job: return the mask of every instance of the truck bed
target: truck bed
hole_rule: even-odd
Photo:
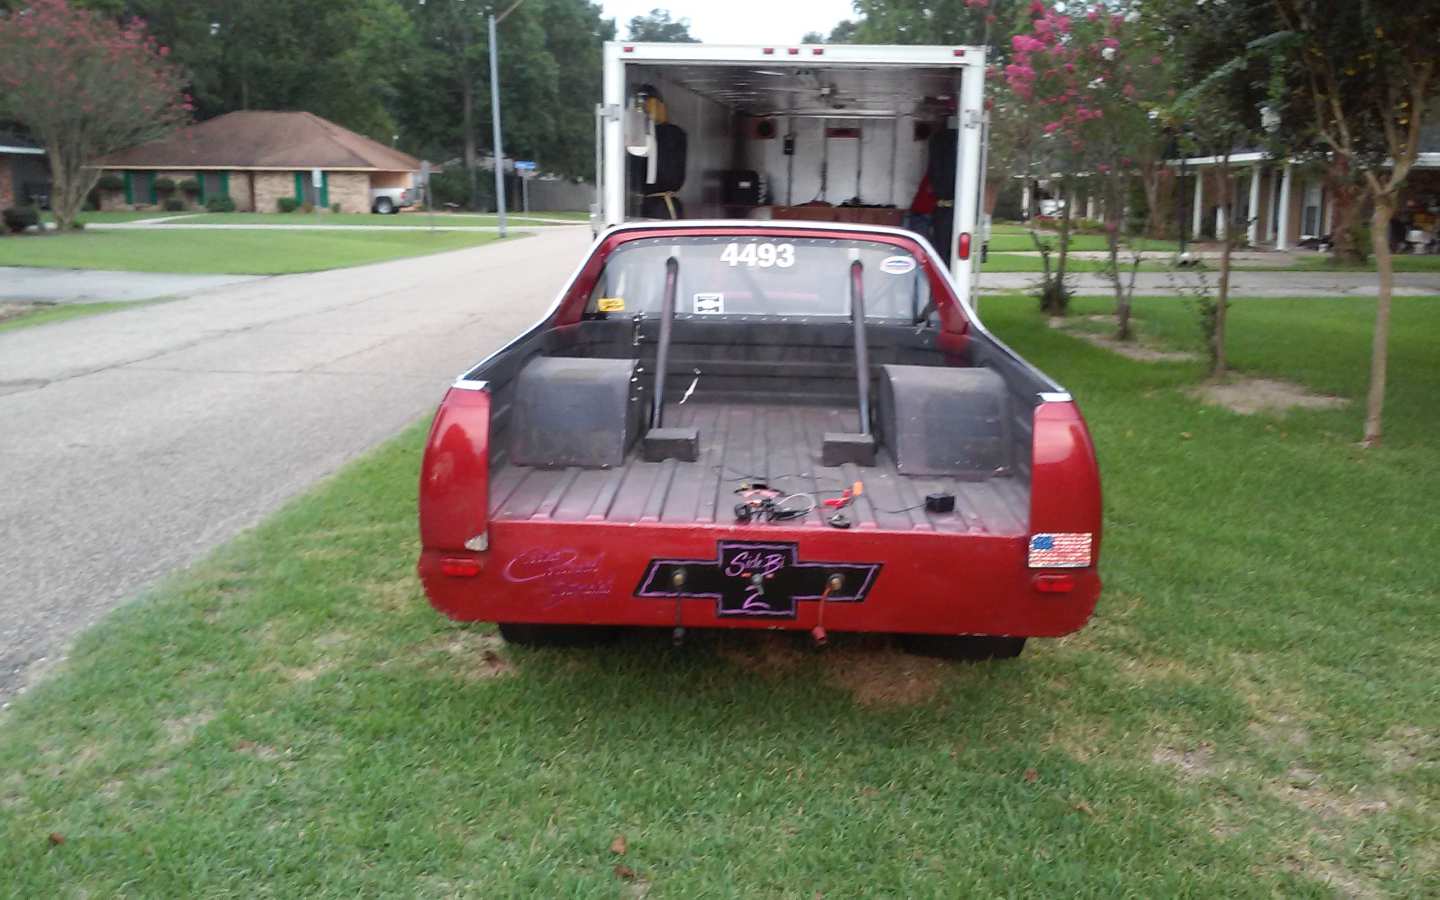
[[[546,469],[512,465],[503,455],[491,461],[490,494],[492,524],[521,520],[579,521],[733,524],[734,490],[742,483],[762,481],[783,492],[812,494],[819,500],[834,497],[855,481],[862,481],[865,492],[844,510],[856,528],[1023,536],[1027,530],[1028,492],[1025,482],[1013,476],[996,476],[983,481],[899,474],[887,448],[880,447],[875,467],[822,467],[818,461],[824,433],[858,431],[858,413],[842,407],[773,403],[696,402],[667,406],[665,425],[698,427],[701,452],[696,462],[644,462],[636,444],[622,466],[608,469],[576,468]],[[926,493],[945,489],[957,496],[955,513],[931,514],[922,508]],[[786,525],[829,528],[824,519],[834,511],[821,504],[803,520],[790,520]],[[744,527],[762,532],[765,522]]]

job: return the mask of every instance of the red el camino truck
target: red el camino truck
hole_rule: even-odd
[[[505,639],[524,644],[577,643],[609,634],[618,626],[693,628],[796,629],[824,640],[827,632],[892,632],[918,652],[960,658],[1015,657],[1028,637],[1062,636],[1085,625],[1100,592],[1101,493],[1095,453],[1084,419],[1070,394],[987,332],[933,248],[914,233],[887,227],[801,222],[682,221],[623,225],[602,235],[542,322],[454,382],[435,417],[424,454],[420,484],[421,578],[432,605],[454,619],[497,622]]]

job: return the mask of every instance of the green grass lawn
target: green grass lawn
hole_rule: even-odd
[[[289,214],[273,213],[197,213],[177,221],[176,224],[285,225],[300,225],[304,224],[426,227],[431,223],[432,216],[423,212],[406,212],[396,215],[379,215],[364,213],[318,213],[306,214],[298,212]],[[432,215],[436,226],[496,226],[499,218],[492,214],[438,213]],[[507,224],[544,225],[552,223],[540,220],[561,219],[582,223],[588,221],[588,213],[539,213],[530,215],[513,213],[507,214]]]
[[[1037,249],[1028,232],[1022,229],[1018,232],[1008,229],[992,228],[989,246],[990,253],[1032,252]],[[1071,236],[1070,249],[1074,251],[1108,251],[1108,244],[1104,235],[1076,234]],[[1154,251],[1178,251],[1178,243],[1174,241],[1159,240],[1136,241],[1137,248]],[[1059,247],[1059,233],[1045,233],[1043,237],[1048,237],[1053,246]],[[1122,246],[1121,250],[1122,258],[1126,252],[1126,248]]]
[[[1013,663],[955,666],[844,640],[822,655],[754,634],[702,637],[675,653],[664,635],[633,637],[605,650],[522,652],[499,645],[490,627],[452,624],[426,607],[413,574],[420,425],[87,634],[59,671],[0,719],[0,871],[14,896],[98,895],[713,896],[1435,896],[1440,890],[1440,635],[1440,584],[1428,554],[1440,536],[1440,480],[1435,477],[1440,299],[1397,298],[1387,445],[1359,451],[1361,408],[1249,418],[1198,405],[1183,392],[1202,379],[1201,365],[1132,363],[1049,328],[1026,297],[986,299],[986,320],[1001,336],[1076,392],[1094,432],[1106,480],[1105,592],[1093,624],[1066,640],[1036,641]],[[1231,313],[1235,365],[1357,399],[1364,393],[1370,301],[1237,300]],[[1192,314],[1174,299],[1137,301],[1139,326],[1160,339],[1194,344]],[[1078,299],[1077,313],[1104,312],[1108,303]]]
[[[492,233],[466,232],[294,231],[196,231],[192,232],[123,230],[23,236],[0,239],[0,265],[188,273],[277,274],[330,269],[476,246],[496,239]]]
[[[10,331],[33,326],[57,322],[134,307],[157,301],[105,302],[65,304],[42,304],[33,309],[12,316],[4,317],[8,305],[0,300],[0,332]]]
[[[1440,272],[1440,255],[1423,255],[1401,254],[1392,257],[1394,272]],[[1330,264],[1328,258],[1323,256],[1302,258],[1294,268],[1298,271],[1376,272],[1376,267],[1374,260],[1363,266],[1337,266]]]
[[[145,219],[152,219],[180,215],[184,213],[169,213],[161,211],[106,210],[80,212],[78,219],[83,223],[107,224],[112,223],[125,223]],[[42,212],[42,219],[47,223],[53,223],[55,217],[49,212]]]
[[[990,252],[982,266],[982,272],[1011,273],[1040,273],[1043,269],[1042,257],[1015,253],[1003,253]],[[1101,272],[1105,264],[1105,260],[1072,258],[1067,261],[1067,272],[1075,273],[1090,272]],[[1163,272],[1169,268],[1164,262],[1142,262],[1139,271],[1146,272]],[[1121,255],[1122,271],[1130,271],[1126,255]],[[1052,256],[1052,269],[1056,258]]]

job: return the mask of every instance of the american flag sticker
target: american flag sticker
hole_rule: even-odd
[[[1028,564],[1029,568],[1074,568],[1090,566],[1092,558],[1092,533],[1041,533],[1032,536],[1029,543]]]

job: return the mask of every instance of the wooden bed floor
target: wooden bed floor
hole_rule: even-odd
[[[844,510],[856,527],[1012,535],[1025,534],[1029,493],[1015,478],[1000,477],[976,483],[938,476],[900,476],[888,451],[882,446],[875,467],[824,467],[819,464],[823,433],[857,431],[858,415],[852,408],[712,402],[670,407],[664,424],[699,428],[701,454],[696,462],[646,462],[639,459],[638,442],[624,466],[608,469],[542,469],[501,463],[491,474],[491,517],[496,520],[524,520],[695,523],[734,522],[735,491],[742,483],[761,481],[782,492],[811,494],[818,500],[835,497],[855,480],[863,483],[863,494]],[[956,512],[932,515],[922,508],[926,493],[945,489],[956,495]],[[804,519],[783,523],[823,528],[832,510],[820,505]],[[803,507],[808,502],[796,497],[788,504]]]

